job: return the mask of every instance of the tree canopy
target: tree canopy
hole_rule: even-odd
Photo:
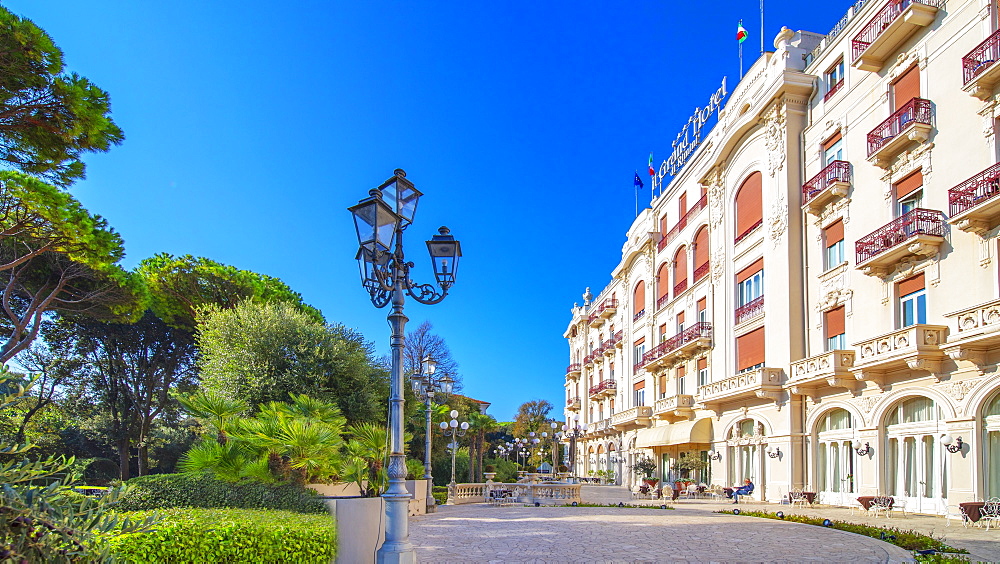
[[[86,152],[104,152],[123,141],[123,133],[110,117],[110,99],[107,93],[85,78],[75,73],[65,74],[63,53],[48,34],[30,20],[15,15],[0,6],[0,101],[0,160],[12,167],[63,186],[84,177],[85,167],[80,157]]]
[[[528,432],[533,432],[550,431],[541,427],[548,421],[548,415],[553,408],[552,404],[546,400],[533,400],[522,403],[519,407],[517,414],[516,414],[512,430],[515,436],[526,436]]]

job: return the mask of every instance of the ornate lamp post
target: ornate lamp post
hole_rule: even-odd
[[[454,283],[456,270],[461,253],[460,245],[445,226],[427,244],[437,285],[414,283],[409,276],[413,263],[406,262],[403,251],[403,232],[412,222],[421,192],[407,179],[403,169],[396,169],[393,176],[369,192],[369,196],[348,209],[353,214],[359,243],[357,256],[363,285],[377,309],[392,304],[392,310],[387,317],[391,330],[391,374],[389,403],[390,457],[388,467],[389,486],[383,496],[386,500],[386,539],[376,556],[379,563],[412,563],[417,559],[408,538],[407,506],[410,495],[405,486],[406,469],[403,448],[403,351],[406,317],[403,311],[406,293],[421,303],[431,305],[442,301]]]
[[[432,404],[437,393],[444,395],[446,400],[453,388],[454,380],[447,376],[435,380],[436,362],[428,355],[423,360],[420,373],[411,375],[410,382],[415,396],[425,403],[426,430],[425,428],[425,458],[424,462],[425,470],[424,478],[427,482],[427,493],[426,512],[432,514],[435,510],[436,503],[432,495],[433,491],[431,468],[431,459],[432,439],[431,424]]]
[[[557,431],[558,425],[555,421],[550,423],[550,428],[552,431],[552,446],[551,450],[552,456],[552,461],[553,475],[555,475],[558,464],[558,460],[559,442],[564,434],[562,431]],[[543,438],[546,434],[543,431]]]
[[[569,428],[566,424],[562,426],[562,430],[570,439],[569,460],[570,472],[575,476],[577,475],[576,460],[576,447],[577,439],[584,437],[584,432],[582,428],[579,424],[579,414],[575,414],[573,420],[573,426]]]
[[[452,437],[451,449],[452,453],[451,476],[449,487],[447,504],[451,505],[455,504],[456,485],[456,455],[458,448],[458,438],[465,435],[469,427],[469,422],[459,422],[457,419],[459,413],[456,409],[450,412],[451,422],[441,422],[440,427],[445,437]]]

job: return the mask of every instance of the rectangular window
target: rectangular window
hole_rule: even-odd
[[[684,365],[677,366],[676,378],[677,376],[677,394],[686,394],[686,370]]]
[[[894,184],[894,190],[897,203],[897,217],[902,216],[916,208],[920,207],[922,196],[922,171],[917,171]]]
[[[679,217],[683,217],[687,210],[686,193],[682,193],[679,197],[678,204]]]
[[[643,389],[638,390],[634,390],[633,395],[634,393],[634,406],[645,406],[644,394],[645,390]]]
[[[826,339],[826,351],[846,349],[845,316],[845,308],[842,306],[829,311],[824,312],[824,331]]]
[[[659,342],[661,342],[667,339],[668,338],[666,332],[667,334],[666,324],[661,324],[658,329],[659,335]]]
[[[905,72],[893,82],[891,86],[893,97],[894,111],[898,110],[914,98],[920,97],[920,82],[919,69],[917,65],[913,65],[910,69]]]
[[[697,363],[698,379],[698,387],[703,386],[708,384],[708,377],[707,358],[703,357],[698,359]]]
[[[824,167],[837,160],[843,160],[843,144],[841,135],[839,132],[829,140],[823,144],[823,161]]]
[[[743,372],[755,369],[764,366],[765,341],[764,340],[764,326],[738,337],[736,342],[737,354],[737,368],[738,372]]]
[[[763,261],[760,259],[753,264],[739,273],[737,277],[737,305],[742,306],[762,296],[763,292]]]
[[[683,331],[684,327],[685,315],[683,311],[677,314],[676,319],[676,332],[679,333]]]
[[[844,251],[844,228],[842,220],[838,220],[824,229],[825,253],[825,268],[829,269],[839,265],[844,262],[845,258]]]
[[[921,324],[926,323],[926,296],[924,282],[924,275],[922,273],[918,275],[903,281],[898,284],[900,315],[899,313],[900,327],[908,327],[915,324]]]
[[[707,298],[702,298],[697,301],[696,307],[697,313],[697,321],[703,323],[708,322],[707,313]]]
[[[666,395],[666,375],[662,372],[659,377],[658,396],[659,399],[663,399]]]
[[[646,349],[645,340],[646,339],[643,337],[634,342],[634,350],[633,363],[637,363],[641,362],[644,353]]]
[[[609,364],[609,378],[612,380],[616,379],[615,378],[615,366],[613,362]]]
[[[842,87],[844,79],[844,61],[841,60],[826,72],[825,77],[827,92],[825,99],[829,99],[832,94]]]

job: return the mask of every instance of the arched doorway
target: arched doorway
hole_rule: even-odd
[[[984,452],[985,489],[983,499],[988,499],[992,497],[1000,497],[1000,392],[987,403],[983,413],[984,431],[985,435],[983,443],[985,447]]]
[[[604,445],[602,444],[597,446],[596,457],[596,469],[595,476],[599,478],[600,483],[604,483],[604,472],[607,467]]]
[[[944,432],[944,417],[940,407],[931,398],[919,396],[909,398],[899,402],[889,409],[884,418],[885,446],[882,459],[884,492],[905,501],[908,509],[919,512],[943,512],[947,506],[947,453],[938,439]]]
[[[818,493],[821,503],[843,505],[852,497],[860,478],[857,472],[859,468],[858,456],[852,446],[855,434],[852,414],[845,409],[836,408],[821,416],[815,425],[814,458],[815,479],[813,485]]]
[[[763,499],[766,476],[764,458],[767,445],[767,439],[764,426],[761,422],[747,418],[739,421],[732,425],[727,435],[727,457],[728,461],[727,476],[729,484],[741,484],[747,477],[755,484],[755,490],[752,497],[756,499]]]
[[[610,443],[608,447],[607,462],[606,468],[612,473],[609,477],[609,481],[616,484],[620,484],[620,460],[616,451],[614,443]]]

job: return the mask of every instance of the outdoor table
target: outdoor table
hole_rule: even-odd
[[[816,494],[816,492],[802,492],[803,497],[807,500],[809,504],[813,504]]]
[[[981,509],[985,506],[985,502],[967,502],[958,504],[970,521],[974,523],[979,521],[981,517]]]
[[[869,509],[873,501],[878,497],[883,497],[881,496],[861,496],[857,498],[857,499],[862,506],[866,511]],[[890,509],[894,504],[894,498],[890,498]]]
[[[734,490],[734,488],[727,487],[723,487],[723,490],[727,498],[732,498],[732,494]]]

